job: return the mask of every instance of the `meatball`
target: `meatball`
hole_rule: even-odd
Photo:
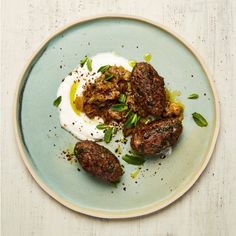
[[[87,141],[82,141],[77,143],[75,146],[74,151],[75,155],[77,158],[83,169],[93,175],[105,181],[115,183],[113,182],[118,182],[120,177],[123,175],[123,171],[119,162],[115,155],[112,154],[109,150],[102,146],[92,141],[85,140]]]
[[[165,108],[166,104],[166,97],[163,78],[159,76],[156,70],[149,64],[144,62],[139,62],[141,63],[137,63],[132,72],[131,77],[131,86],[135,105],[134,109],[140,116],[144,117],[148,115],[161,116]]]
[[[137,126],[134,130],[133,133],[131,140],[131,146],[133,150],[141,154],[149,155],[153,155],[160,152],[168,147],[174,145],[177,141],[182,131],[182,123],[179,119],[175,118],[167,118],[158,121],[154,121],[148,124],[144,125]]]

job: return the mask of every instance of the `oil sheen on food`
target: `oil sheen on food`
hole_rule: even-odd
[[[103,139],[104,134],[102,130],[97,129],[96,127],[99,123],[103,123],[103,119],[96,117],[93,119],[88,118],[85,113],[77,108],[74,103],[75,99],[82,97],[85,86],[87,82],[93,83],[101,74],[100,72],[97,72],[100,67],[106,65],[110,65],[123,66],[127,70],[132,71],[127,59],[117,55],[114,53],[108,52],[106,53],[100,53],[96,55],[91,58],[92,62],[92,71],[88,70],[85,64],[82,68],[80,64],[64,79],[59,87],[57,94],[58,98],[59,96],[63,97],[59,106],[60,120],[61,126],[76,137],[81,140],[92,140],[94,141]]]

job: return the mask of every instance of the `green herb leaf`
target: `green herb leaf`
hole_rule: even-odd
[[[144,56],[144,60],[147,62],[150,62],[152,58],[152,55],[150,53],[146,53]]]
[[[88,58],[88,56],[86,54],[84,57],[80,62],[81,67],[83,67],[86,62]]]
[[[113,128],[109,128],[107,129],[106,129],[104,137],[104,141],[107,143],[109,143],[111,140],[112,136]]]
[[[112,133],[115,134],[116,134],[118,130],[117,127],[112,127]]]
[[[113,76],[113,74],[111,74],[107,73],[106,75],[105,73],[105,79],[106,81],[110,80]]]
[[[130,62],[129,60],[129,65],[133,68],[134,68],[137,62],[135,60],[131,60]]]
[[[132,110],[130,110],[126,113],[125,118],[128,118],[126,117],[130,118],[128,117],[133,114]]]
[[[111,110],[116,111],[120,111],[120,112],[124,111],[128,109],[128,106],[125,104],[115,104],[117,105],[113,105],[111,108]]]
[[[152,121],[148,118],[144,118],[143,120],[144,124],[147,124],[151,122]]]
[[[192,114],[192,116],[196,124],[201,127],[206,127],[208,124],[207,120],[200,114],[195,112]]]
[[[134,122],[134,125],[135,127],[140,119],[140,116],[137,116],[137,118]]]
[[[62,98],[61,96],[60,96],[56,98],[53,103],[54,106],[57,107],[60,105]]]
[[[114,187],[117,188],[119,183],[121,182],[119,180],[115,182],[111,182],[110,184]]]
[[[91,71],[92,71],[92,60],[88,58],[86,63],[87,65],[88,70]]]
[[[118,99],[120,103],[125,103],[126,99],[126,95],[124,94],[120,94],[119,99]]]
[[[111,127],[108,125],[102,124],[100,124],[95,127],[100,130],[106,129]]]
[[[140,117],[137,116],[137,114],[132,114],[125,123],[124,126],[127,128],[132,128],[130,127],[135,126],[140,118]]]
[[[129,164],[136,165],[144,165],[142,164],[146,161],[140,156],[128,155],[128,154],[124,156],[121,158]]]
[[[188,96],[188,99],[196,99],[200,96],[197,94],[192,94]]]
[[[108,70],[110,66],[108,65],[103,65],[105,66],[101,66],[98,70],[97,72],[99,72],[103,73]]]

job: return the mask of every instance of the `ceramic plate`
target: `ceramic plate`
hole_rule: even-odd
[[[158,210],[173,202],[186,192],[194,183],[207,165],[215,145],[219,127],[219,110],[215,92],[206,69],[193,50],[174,34],[168,31],[163,27],[143,19],[125,16],[104,16],[80,21],[68,26],[46,41],[28,63],[20,79],[16,97],[15,116],[16,137],[23,159],[29,170],[39,185],[49,194],[58,201],[69,208],[88,215],[105,218],[126,218],[144,215]],[[183,124],[184,128],[181,138],[170,156],[164,159],[154,159],[147,161],[138,175],[135,179],[131,178],[130,174],[136,167],[120,161],[125,167],[125,173],[120,184],[116,187],[102,183],[89,175],[82,170],[78,172],[79,164],[65,160],[63,156],[63,150],[72,150],[77,140],[70,134],[60,127],[58,111],[53,105],[61,80],[74,68],[78,65],[82,57],[86,54],[92,56],[101,52],[114,52],[126,58],[142,61],[144,53],[151,52],[152,56],[151,64],[156,68],[159,74],[165,78],[165,83],[169,89],[181,91],[179,99],[185,106],[185,112]],[[192,118],[192,112],[199,112],[208,120],[209,126],[202,128],[196,125]],[[199,93],[199,99],[191,100],[186,98],[192,93]],[[112,149],[112,144],[107,147]]]

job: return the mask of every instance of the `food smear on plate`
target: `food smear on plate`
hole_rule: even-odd
[[[55,104],[59,109],[61,126],[80,140],[94,140],[94,141],[103,139],[104,135],[103,131],[96,128],[97,124],[98,125],[105,122],[101,116],[95,116],[91,117],[84,109],[88,108],[83,104],[87,104],[87,100],[84,101],[86,97],[85,95],[86,87],[96,83],[94,82],[102,76],[103,78],[103,73],[97,70],[105,65],[117,65],[122,66],[125,70],[130,71],[132,70],[128,62],[125,58],[119,56],[114,53],[100,53],[90,59],[88,57],[84,57],[81,62],[61,83],[57,93],[57,98],[59,98]],[[98,101],[93,100],[93,104],[101,102],[102,92],[97,99]],[[61,102],[58,104],[58,100]]]
[[[123,174],[119,161],[113,153],[118,153],[114,150],[111,152],[107,149],[96,142],[103,140],[107,145],[118,132],[122,132],[124,138],[131,137],[130,147],[133,153],[124,153],[123,160],[129,164],[141,166],[149,157],[158,156],[171,153],[171,147],[176,144],[182,132],[183,128],[182,123],[184,106],[178,102],[165,86],[164,78],[160,76],[153,66],[149,63],[152,57],[150,54],[145,55],[145,62],[130,61],[113,53],[100,53],[91,58],[86,55],[79,64],[62,82],[58,90],[57,97],[59,101],[55,102],[59,109],[61,126],[71,133],[80,140],[75,147],[75,154],[82,167],[89,173],[102,179],[108,182],[116,182]]]

